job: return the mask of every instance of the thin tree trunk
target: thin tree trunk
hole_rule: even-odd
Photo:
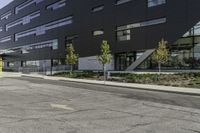
[[[161,63],[159,61],[158,65],[159,69],[159,75],[161,72]]]
[[[70,68],[70,76],[72,76],[73,70],[73,65],[71,63]]]
[[[106,77],[106,66],[107,65],[103,64],[103,73],[104,79],[104,83],[105,85]]]
[[[51,77],[53,74],[53,63],[51,59],[50,73]]]

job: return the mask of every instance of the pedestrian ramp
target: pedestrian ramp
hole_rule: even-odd
[[[156,49],[148,49],[150,50],[146,50],[142,56],[141,56],[127,68],[126,71],[131,71],[135,70],[138,66],[144,62],[148,57],[152,55],[155,50]]]

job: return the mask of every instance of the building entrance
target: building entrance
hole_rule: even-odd
[[[119,71],[123,71],[124,70],[133,63],[136,59],[136,53],[134,52],[130,52],[128,53],[119,53],[115,55],[115,70]]]

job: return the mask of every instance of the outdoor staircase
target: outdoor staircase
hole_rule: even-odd
[[[155,50],[156,49],[148,49],[150,50],[146,50],[142,56],[141,56],[127,68],[126,71],[133,71],[134,70],[142,63],[151,55],[152,55]]]

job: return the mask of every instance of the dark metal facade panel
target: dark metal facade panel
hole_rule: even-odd
[[[0,43],[0,49],[2,49],[25,45],[48,40],[57,39],[59,40],[59,49],[54,51],[50,49],[37,50],[29,54],[16,54],[16,60],[33,60],[61,58],[65,57],[65,36],[78,35],[78,38],[74,44],[77,51],[81,57],[96,55],[100,52],[100,44],[103,39],[108,40],[111,46],[111,51],[114,53],[120,52],[135,51],[150,49],[155,47],[161,38],[165,38],[171,44],[175,42],[179,38],[188,30],[200,20],[200,1],[198,0],[167,0],[166,4],[150,8],[147,8],[147,0],[133,0],[130,2],[116,6],[115,4],[115,0],[67,0],[67,5],[64,7],[55,11],[46,10],[46,6],[59,0],[45,0],[36,6],[35,4],[31,5],[27,8],[24,9],[17,14],[13,14],[16,12],[13,8],[27,0],[14,0],[12,3],[0,10],[0,16],[6,12],[11,10],[12,14],[8,20],[0,20],[0,26],[4,26],[4,31],[0,32],[0,38],[10,35],[12,36],[12,40],[7,43]],[[73,24],[47,31],[47,34],[39,36],[34,36],[34,35],[23,38],[16,42],[14,40],[14,34],[23,31],[66,17],[72,15],[73,15]],[[116,39],[116,27],[119,26],[140,22],[163,17],[167,18],[167,23],[157,25],[139,28],[131,29],[131,41],[117,42]],[[5,33],[5,25],[31,13],[40,9],[41,16],[32,20],[30,24],[15,26]],[[104,29],[104,35],[93,37],[91,32],[100,29]],[[104,9],[98,12],[92,13],[91,8],[104,4]]]

